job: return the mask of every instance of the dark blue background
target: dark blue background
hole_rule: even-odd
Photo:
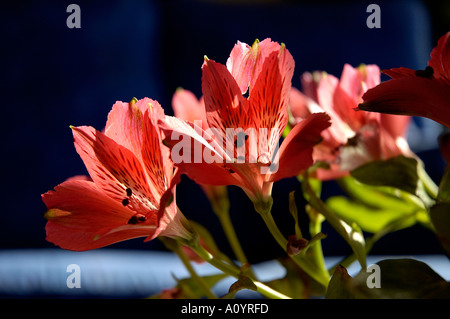
[[[133,97],[142,98],[147,96],[160,102],[168,114],[172,114],[170,103],[173,92],[179,85],[201,96],[201,67],[204,55],[223,64],[237,40],[248,43],[270,37],[275,41],[285,43],[297,63],[292,85],[300,88],[299,78],[302,72],[320,69],[339,77],[344,64],[376,63],[383,69],[400,66],[423,69],[438,38],[450,29],[448,23],[438,19],[443,16],[437,1],[433,5],[418,1],[377,1],[381,9],[381,29],[369,29],[366,25],[368,1],[273,1],[264,5],[240,4],[227,5],[220,1],[75,1],[81,9],[81,29],[70,29],[66,26],[67,6],[74,1],[4,2],[0,5],[2,122],[1,129],[2,175],[1,192],[3,198],[0,216],[0,248],[54,247],[45,240],[45,207],[39,196],[72,175],[86,174],[84,166],[74,149],[70,125],[90,125],[100,129],[104,127],[109,110],[116,100],[128,101]],[[277,256],[281,251],[272,239],[242,191],[230,186],[232,217],[250,259],[256,261]],[[442,252],[433,235],[417,226],[387,237],[374,247],[374,253],[434,253]],[[179,206],[187,217],[201,222],[211,229],[220,227],[202,191],[190,180],[184,179],[177,192]],[[276,184],[274,188],[274,216],[285,234],[293,233],[291,218],[287,210],[287,193],[300,187],[294,178]],[[425,161],[431,176],[438,182],[444,166],[433,137],[411,143]],[[329,236],[324,242],[325,254],[340,255],[350,252],[348,246],[325,225]],[[115,244],[113,247],[162,249],[158,241],[144,244],[141,239]],[[225,253],[230,251],[220,230],[214,232]],[[325,185],[325,194],[336,191],[332,182]]]

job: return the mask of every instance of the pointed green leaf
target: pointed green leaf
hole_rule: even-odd
[[[406,206],[401,210],[385,208],[376,208],[365,205],[341,196],[335,196],[329,198],[326,203],[336,214],[348,222],[352,221],[359,225],[365,232],[376,233],[382,230],[389,224],[395,220],[399,220],[403,216],[410,216],[410,218],[405,218],[402,223],[401,228],[406,228],[415,224],[417,220],[415,208]]]
[[[425,298],[450,298],[450,283],[447,282],[425,263],[412,259],[386,259],[377,263],[378,269],[374,268],[374,271],[367,271],[363,270],[351,280],[351,288],[356,298],[410,299]],[[375,275],[379,275],[379,288],[373,286],[369,284]]]
[[[439,186],[439,191],[437,201],[440,202],[450,202],[450,165],[448,165],[444,173]]]
[[[430,215],[431,221],[435,228],[437,236],[439,240],[447,255],[450,256],[450,203],[440,203],[433,206],[430,210]]]
[[[439,240],[447,255],[450,256],[450,165],[447,165],[446,169],[439,185],[439,190],[437,198],[437,204],[431,207],[430,212],[430,218],[433,225],[436,231],[436,234]]]
[[[416,159],[402,156],[395,157],[385,160],[379,160],[370,162],[359,167],[350,172],[352,176],[362,183],[377,186],[389,186],[407,191],[412,194],[416,194],[419,179],[418,172],[418,163]]]
[[[354,297],[351,291],[348,287],[352,279],[352,278],[344,267],[339,264],[335,269],[335,270],[329,284],[325,297],[327,299],[350,299]]]
[[[391,187],[381,186],[375,186],[364,184],[360,182],[352,176],[347,176],[338,180],[340,187],[352,198],[370,207],[383,209],[388,208],[394,211],[407,211],[413,209],[425,209],[423,203],[419,200],[414,201],[416,198],[408,193]],[[406,196],[410,196],[407,198],[412,200],[405,200]]]

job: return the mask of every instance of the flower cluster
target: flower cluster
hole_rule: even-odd
[[[323,71],[307,72],[301,76],[302,91],[293,87],[294,59],[285,45],[266,39],[250,45],[237,41],[224,65],[206,57],[202,66],[202,96],[199,100],[192,92],[180,88],[174,94],[171,105],[176,116],[167,116],[158,102],[148,98],[114,103],[103,132],[87,126],[71,127],[76,148],[90,175],[72,177],[41,196],[48,209],[45,213],[47,240],[65,249],[80,251],[94,249],[137,237],[145,237],[146,241],[159,238],[184,261],[190,272],[189,260],[207,261],[226,274],[236,277],[244,288],[257,290],[266,297],[287,298],[296,295],[285,289],[276,289],[272,283],[263,283],[255,276],[235,233],[228,213],[229,205],[226,185],[236,185],[245,192],[275,239],[286,252],[286,257],[301,274],[299,282],[307,288],[312,280],[321,287],[318,292],[307,292],[307,297],[315,293],[331,297],[343,290],[352,297],[373,296],[357,286],[360,280],[352,281],[343,275],[348,264],[356,259],[365,270],[365,258],[373,242],[385,234],[420,222],[436,232],[448,253],[448,210],[450,199],[446,197],[448,184],[445,174],[439,188],[428,177],[420,160],[410,149],[405,138],[411,115],[426,116],[449,127],[448,111],[450,98],[450,31],[440,39],[425,70],[395,69],[382,71],[393,79],[380,84],[380,71],[377,65],[361,65],[356,68],[346,64],[339,79]],[[237,259],[233,260],[220,252],[208,230],[186,218],[177,206],[176,187],[183,173],[201,186],[220,220]],[[300,209],[295,205],[295,194],[291,193],[289,197],[295,232],[287,237],[279,230],[271,214],[273,184],[279,180],[296,176],[302,185],[303,196],[309,203],[302,209],[309,215],[310,233],[307,239],[302,233],[299,220]],[[328,221],[352,248],[352,255],[332,269],[326,269],[321,246],[326,236],[320,231],[323,220]],[[321,182],[333,179],[339,181],[350,197],[333,197],[324,202],[320,195]],[[169,296],[198,297],[215,297],[203,279],[192,272],[192,277],[202,289],[200,295],[191,295],[180,287],[174,288],[177,293]],[[368,239],[364,232],[373,233]],[[346,286],[340,290],[335,285]]]

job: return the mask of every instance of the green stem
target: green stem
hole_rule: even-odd
[[[309,226],[310,234],[311,238],[322,232],[321,231],[322,222],[326,219],[315,209],[309,205],[305,208],[309,218]],[[321,241],[315,243],[311,246],[312,256],[314,258],[314,262],[321,270],[326,275],[331,276],[327,269],[321,243]],[[318,197],[322,196],[321,195],[322,189],[322,181],[319,179],[307,179]],[[303,178],[302,173],[296,177],[303,184]]]
[[[254,204],[256,210],[262,217],[268,229],[274,238],[284,251],[287,252],[288,241],[281,232],[275,222],[271,213],[271,204],[272,198],[267,202]],[[296,255],[290,255],[291,259],[303,270],[310,276],[326,288],[328,285],[330,278],[328,272],[320,271],[319,273],[317,267],[309,261],[305,259],[300,253]]]
[[[210,253],[198,244],[194,243],[194,244],[190,246],[201,258],[213,266],[225,273],[237,279],[242,275],[240,269],[233,265],[227,264],[222,261],[217,259]],[[289,297],[283,294],[256,280],[252,277],[250,277],[257,288],[257,291],[263,295],[269,298],[276,299],[290,299]]]
[[[281,247],[282,247],[285,251],[288,244],[288,242],[277,226],[275,222],[271,213],[270,212],[266,212],[264,213],[260,213],[260,214],[264,221],[268,229],[274,238]]]
[[[206,297],[210,299],[217,299],[217,297],[211,290],[202,277],[200,277],[192,266],[191,262],[184,252],[179,242],[170,238],[159,237],[166,247],[173,251],[180,259],[188,271],[191,276],[197,283],[202,290]]]
[[[305,171],[303,175],[302,189],[310,205],[321,214],[325,217],[328,222],[349,245],[358,258],[358,260],[363,268],[366,268],[366,259],[364,247],[364,237],[361,230],[354,224],[349,224],[337,216],[317,195],[309,181],[309,172]]]
[[[214,213],[215,213],[219,220],[226,237],[230,245],[237,260],[243,265],[249,264],[246,256],[243,250],[238,238],[231,220],[230,213],[230,204],[228,196],[228,191],[226,186],[201,185],[205,193],[209,200]],[[248,268],[248,272],[252,272],[249,266]]]
[[[230,217],[229,211],[226,209],[214,209],[215,212],[220,222],[229,243],[238,261],[242,264],[248,264],[248,261],[240,243],[236,233]]]
[[[320,241],[313,244],[310,249],[312,250],[312,255],[314,259],[315,264],[319,266],[322,270],[324,274],[330,274],[328,271],[326,266],[323,252],[321,243]],[[321,228],[322,222],[319,216],[314,217],[316,218],[310,218],[310,232],[311,238],[320,233],[321,232]]]
[[[433,199],[437,199],[439,190],[439,187],[438,187],[427,173],[422,163],[419,163],[418,168],[418,174],[419,178],[423,184],[426,191],[431,197]]]

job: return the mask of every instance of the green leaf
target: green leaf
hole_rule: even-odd
[[[329,285],[325,298],[334,299],[407,299],[430,298],[450,298],[450,283],[446,281],[425,263],[412,259],[387,259],[379,262],[375,265],[371,265],[367,270],[363,269],[353,278],[349,276],[345,268],[341,266],[337,266]]]
[[[327,299],[350,299],[354,297],[351,291],[348,286],[352,279],[352,278],[344,267],[339,264],[335,269],[335,270],[329,284],[325,297]]]
[[[403,216],[410,216],[410,218],[405,218],[400,226],[400,229],[409,227],[415,224],[417,220],[416,215],[415,208],[404,206],[402,210],[386,208],[376,208],[368,206],[342,196],[335,196],[329,198],[326,203],[336,214],[348,222],[352,221],[359,225],[365,232],[376,233],[380,231],[395,220],[399,220]]]
[[[450,283],[446,282],[445,280],[426,264],[420,261],[412,259],[386,259],[377,263],[380,269],[372,271],[367,271],[363,270],[351,280],[349,285],[350,293],[354,294],[355,298],[374,298],[407,299],[430,298],[450,298]],[[375,287],[370,288],[368,283],[378,270],[379,271],[380,288]]]
[[[416,159],[402,156],[398,156],[390,159],[373,161],[363,165],[355,169],[350,172],[352,176],[362,183],[375,186],[389,186],[403,190],[415,195],[417,193],[419,177],[418,174],[418,163]]]
[[[450,202],[450,166],[449,164],[446,168],[439,185],[439,191],[437,201],[440,202]]]
[[[450,256],[450,203],[446,202],[447,203],[439,203],[433,206],[430,210],[430,218],[432,223],[435,228],[437,237],[439,240],[447,255]]]
[[[447,165],[439,186],[439,190],[437,198],[437,203],[430,208],[430,218],[436,232],[437,237],[439,240],[447,255],[450,257],[450,165]]]
[[[289,211],[294,219],[295,223],[294,227],[295,229],[295,235],[297,239],[299,239],[303,237],[302,234],[299,224],[298,213],[298,211],[295,200],[295,191],[293,191],[289,193]]]
[[[306,299],[311,297],[311,295],[323,296],[324,292],[324,287],[306,274],[298,265],[289,258],[278,260],[281,264],[286,270],[286,275],[282,278],[270,281],[266,283],[270,287],[294,299]]]
[[[413,209],[425,209],[423,203],[408,193],[391,187],[381,186],[375,186],[364,184],[360,182],[352,176],[348,176],[339,179],[338,182],[341,188],[352,198],[370,207],[377,208],[388,208],[394,211],[405,211]]]

